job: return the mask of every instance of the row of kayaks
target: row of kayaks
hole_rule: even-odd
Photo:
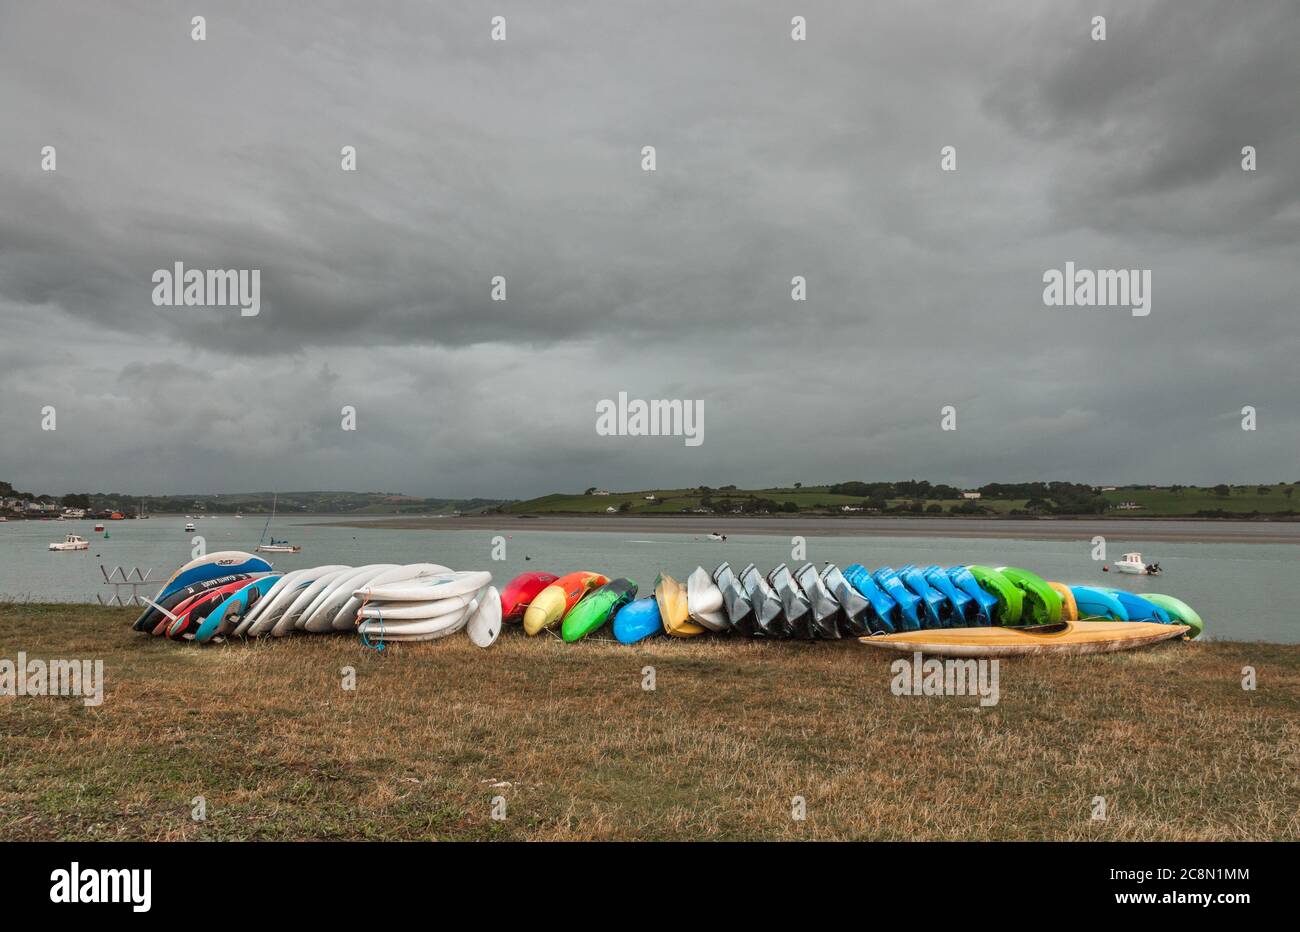
[[[482,647],[491,646],[501,630],[501,599],[487,571],[458,572],[436,563],[403,564],[325,565],[277,574],[261,556],[230,550],[192,561],[176,571],[133,625],[133,629],[179,640],[207,641],[229,637],[282,637],[290,634],[355,631],[372,641],[417,641],[438,639],[466,629],[472,641]]]
[[[637,598],[638,583],[585,570],[560,576],[545,572],[526,572],[506,585],[501,594],[502,621],[522,625],[528,636],[554,629],[568,642],[581,639],[609,624],[616,640],[630,644],[659,633],[688,638],[710,632],[772,638],[827,639],[891,635],[924,630],[980,628],[1044,628],[1073,622],[1104,621],[1186,626],[1192,639],[1204,631],[1201,617],[1183,601],[1167,595],[1139,595],[1112,588],[1068,585],[1046,580],[1023,568],[978,565],[881,567],[873,571],[856,563],[842,569],[832,563],[819,568],[809,562],[795,570],[782,563],[764,575],[752,562],[737,574],[726,561],[710,572],[698,566],[683,584],[664,572],[657,577],[652,597]]]
[[[474,642],[486,648],[496,640],[503,622],[520,624],[529,636],[552,630],[566,641],[578,641],[608,626],[617,641],[632,644],[656,634],[690,638],[710,632],[779,639],[898,638],[907,643],[911,632],[1002,630],[1055,633],[1064,623],[1082,631],[1093,621],[1176,626],[1194,639],[1204,628],[1198,613],[1176,597],[1050,582],[1023,568],[976,565],[882,568],[806,564],[794,570],[782,563],[764,575],[752,562],[737,573],[724,561],[711,573],[698,566],[682,583],[664,572],[657,577],[651,597],[641,596],[636,581],[583,570],[560,576],[545,572],[523,573],[498,592],[488,571],[455,571],[436,563],[330,565],[277,573],[263,557],[229,550],[194,560],[177,570],[134,623],[135,630],[202,643],[213,639],[349,631],[372,641],[424,641],[466,631]]]

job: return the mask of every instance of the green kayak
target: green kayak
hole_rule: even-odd
[[[1020,568],[1003,566],[998,568],[999,572],[1021,591],[1023,596],[1023,609],[1020,624],[1031,624],[1035,625],[1060,623],[1062,614],[1062,598],[1049,583],[1034,573]]]
[[[1187,639],[1197,639],[1203,632],[1203,622],[1198,613],[1181,600],[1175,597],[1160,594],[1140,593],[1143,598],[1168,612],[1175,622],[1187,625],[1192,629]]]
[[[594,590],[583,598],[564,616],[561,627],[563,641],[570,642],[578,640],[598,629],[613,617],[617,610],[634,599],[638,588],[634,581],[624,578],[617,578]]]
[[[998,603],[994,611],[993,624],[1002,626],[1015,625],[1020,623],[1022,613],[1023,597],[1021,590],[999,571],[987,566],[970,564],[967,568],[979,584],[982,589],[997,598]]]

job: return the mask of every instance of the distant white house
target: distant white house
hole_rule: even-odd
[[[970,500],[977,500],[981,499],[981,493],[977,491],[967,491],[962,493],[963,499]]]
[[[644,496],[644,500],[649,501],[655,501],[657,497],[653,494],[649,494]]]
[[[606,490],[596,489],[591,494],[598,496],[609,496],[610,492]]]
[[[616,513],[617,511],[616,507],[611,506],[606,508],[606,512],[609,513]]]
[[[1103,492],[1111,492],[1116,491],[1116,487],[1110,486],[1104,486],[1100,487],[1098,491]]]
[[[1115,507],[1119,510],[1138,510],[1144,507],[1143,506],[1133,501],[1125,501],[1120,503]]]
[[[862,512],[863,510],[862,506],[850,505],[845,505],[841,506],[841,512]]]

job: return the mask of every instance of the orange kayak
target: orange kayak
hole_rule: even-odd
[[[571,609],[590,591],[608,583],[609,579],[599,573],[580,571],[562,576],[535,596],[524,612],[523,623],[526,633],[531,636],[560,622],[565,614]]]

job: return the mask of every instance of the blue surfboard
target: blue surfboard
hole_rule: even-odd
[[[243,573],[254,574],[271,572],[273,566],[266,560],[249,553],[238,551],[224,551],[211,554],[190,562],[176,571],[154,598],[153,602],[160,602],[173,592],[204,581],[224,576]],[[146,618],[155,610],[147,609],[133,625],[134,630],[141,630]]]
[[[280,573],[261,577],[231,595],[211,612],[195,632],[194,641],[205,642],[214,636],[227,617],[236,622],[253,607],[281,577]]]

